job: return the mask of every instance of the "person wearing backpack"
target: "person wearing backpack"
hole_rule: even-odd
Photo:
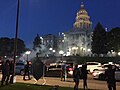
[[[77,64],[76,64],[74,69],[73,72],[73,79],[75,83],[74,88],[74,90],[78,90],[79,83],[80,75],[80,71]]]

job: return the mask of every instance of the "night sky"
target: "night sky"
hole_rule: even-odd
[[[92,22],[93,28],[99,21],[106,29],[107,27],[110,31],[111,28],[120,27],[120,0],[20,0],[20,9],[19,26],[19,30],[18,37],[22,39],[25,43],[27,47],[31,47],[32,45],[33,40],[38,33],[40,36],[48,34],[51,34],[58,35],[59,32],[65,32],[73,28],[73,24],[75,21],[75,19],[77,11],[79,11],[81,2],[83,2],[88,13],[91,18],[90,19]],[[0,37],[6,37],[13,38],[15,37],[16,13],[17,4],[17,0],[0,0]]]

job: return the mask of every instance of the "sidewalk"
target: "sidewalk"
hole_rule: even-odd
[[[51,85],[55,86],[56,85],[64,87],[74,87],[74,83],[72,78],[68,78],[66,82],[62,81],[60,81],[60,78],[52,77],[45,77],[45,81],[46,79],[45,83],[46,81],[46,85]],[[88,80],[88,87],[89,89],[102,90],[107,90],[106,84],[103,84],[102,88],[101,85],[100,85],[95,82],[89,82]],[[28,83],[34,84],[35,82],[35,80],[33,79],[27,81],[23,81],[21,76],[18,77],[20,78],[16,77],[16,80],[17,82]],[[42,79],[38,80],[39,81],[35,84],[43,84],[44,82],[44,80]],[[83,83],[81,79],[80,82],[79,88],[83,88],[82,85]]]
[[[60,81],[60,78],[56,77],[45,77],[45,80],[42,78],[36,82],[34,79],[33,77],[31,80],[27,80],[25,81],[23,80],[23,76],[16,76],[16,82],[28,83],[35,84],[36,83],[36,84],[40,84],[41,85],[45,83],[45,85],[50,85],[55,86],[56,85],[64,87],[74,87],[74,83],[72,78],[68,78],[66,82],[62,81]],[[88,79],[88,87],[89,89],[100,90],[108,90],[107,87],[107,85],[105,81],[102,81],[90,79],[89,81]],[[80,80],[79,88],[83,88],[82,84],[84,83],[82,82],[84,81]],[[120,90],[120,82],[117,82],[117,89],[115,90]],[[1,79],[1,73],[0,75],[0,81]]]

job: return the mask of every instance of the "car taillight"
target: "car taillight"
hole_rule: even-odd
[[[33,62],[29,62],[30,66],[32,63]]]
[[[69,71],[73,71],[73,69],[72,68],[68,68]]]

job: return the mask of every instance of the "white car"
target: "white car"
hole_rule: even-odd
[[[94,72],[92,74],[93,78],[96,79],[105,80],[105,70],[107,69],[104,68],[102,69],[94,70]],[[120,69],[116,69],[115,74],[115,76],[116,80],[120,80]]]
[[[87,69],[90,73],[94,73],[92,72],[96,69],[100,69],[101,65],[101,63],[97,62],[86,62],[87,64]],[[82,65],[78,65],[78,67],[82,67]]]
[[[92,74],[93,78],[96,79],[101,79],[99,80],[105,79],[105,74],[104,76],[105,72],[105,69],[104,68],[102,69],[94,70]]]

